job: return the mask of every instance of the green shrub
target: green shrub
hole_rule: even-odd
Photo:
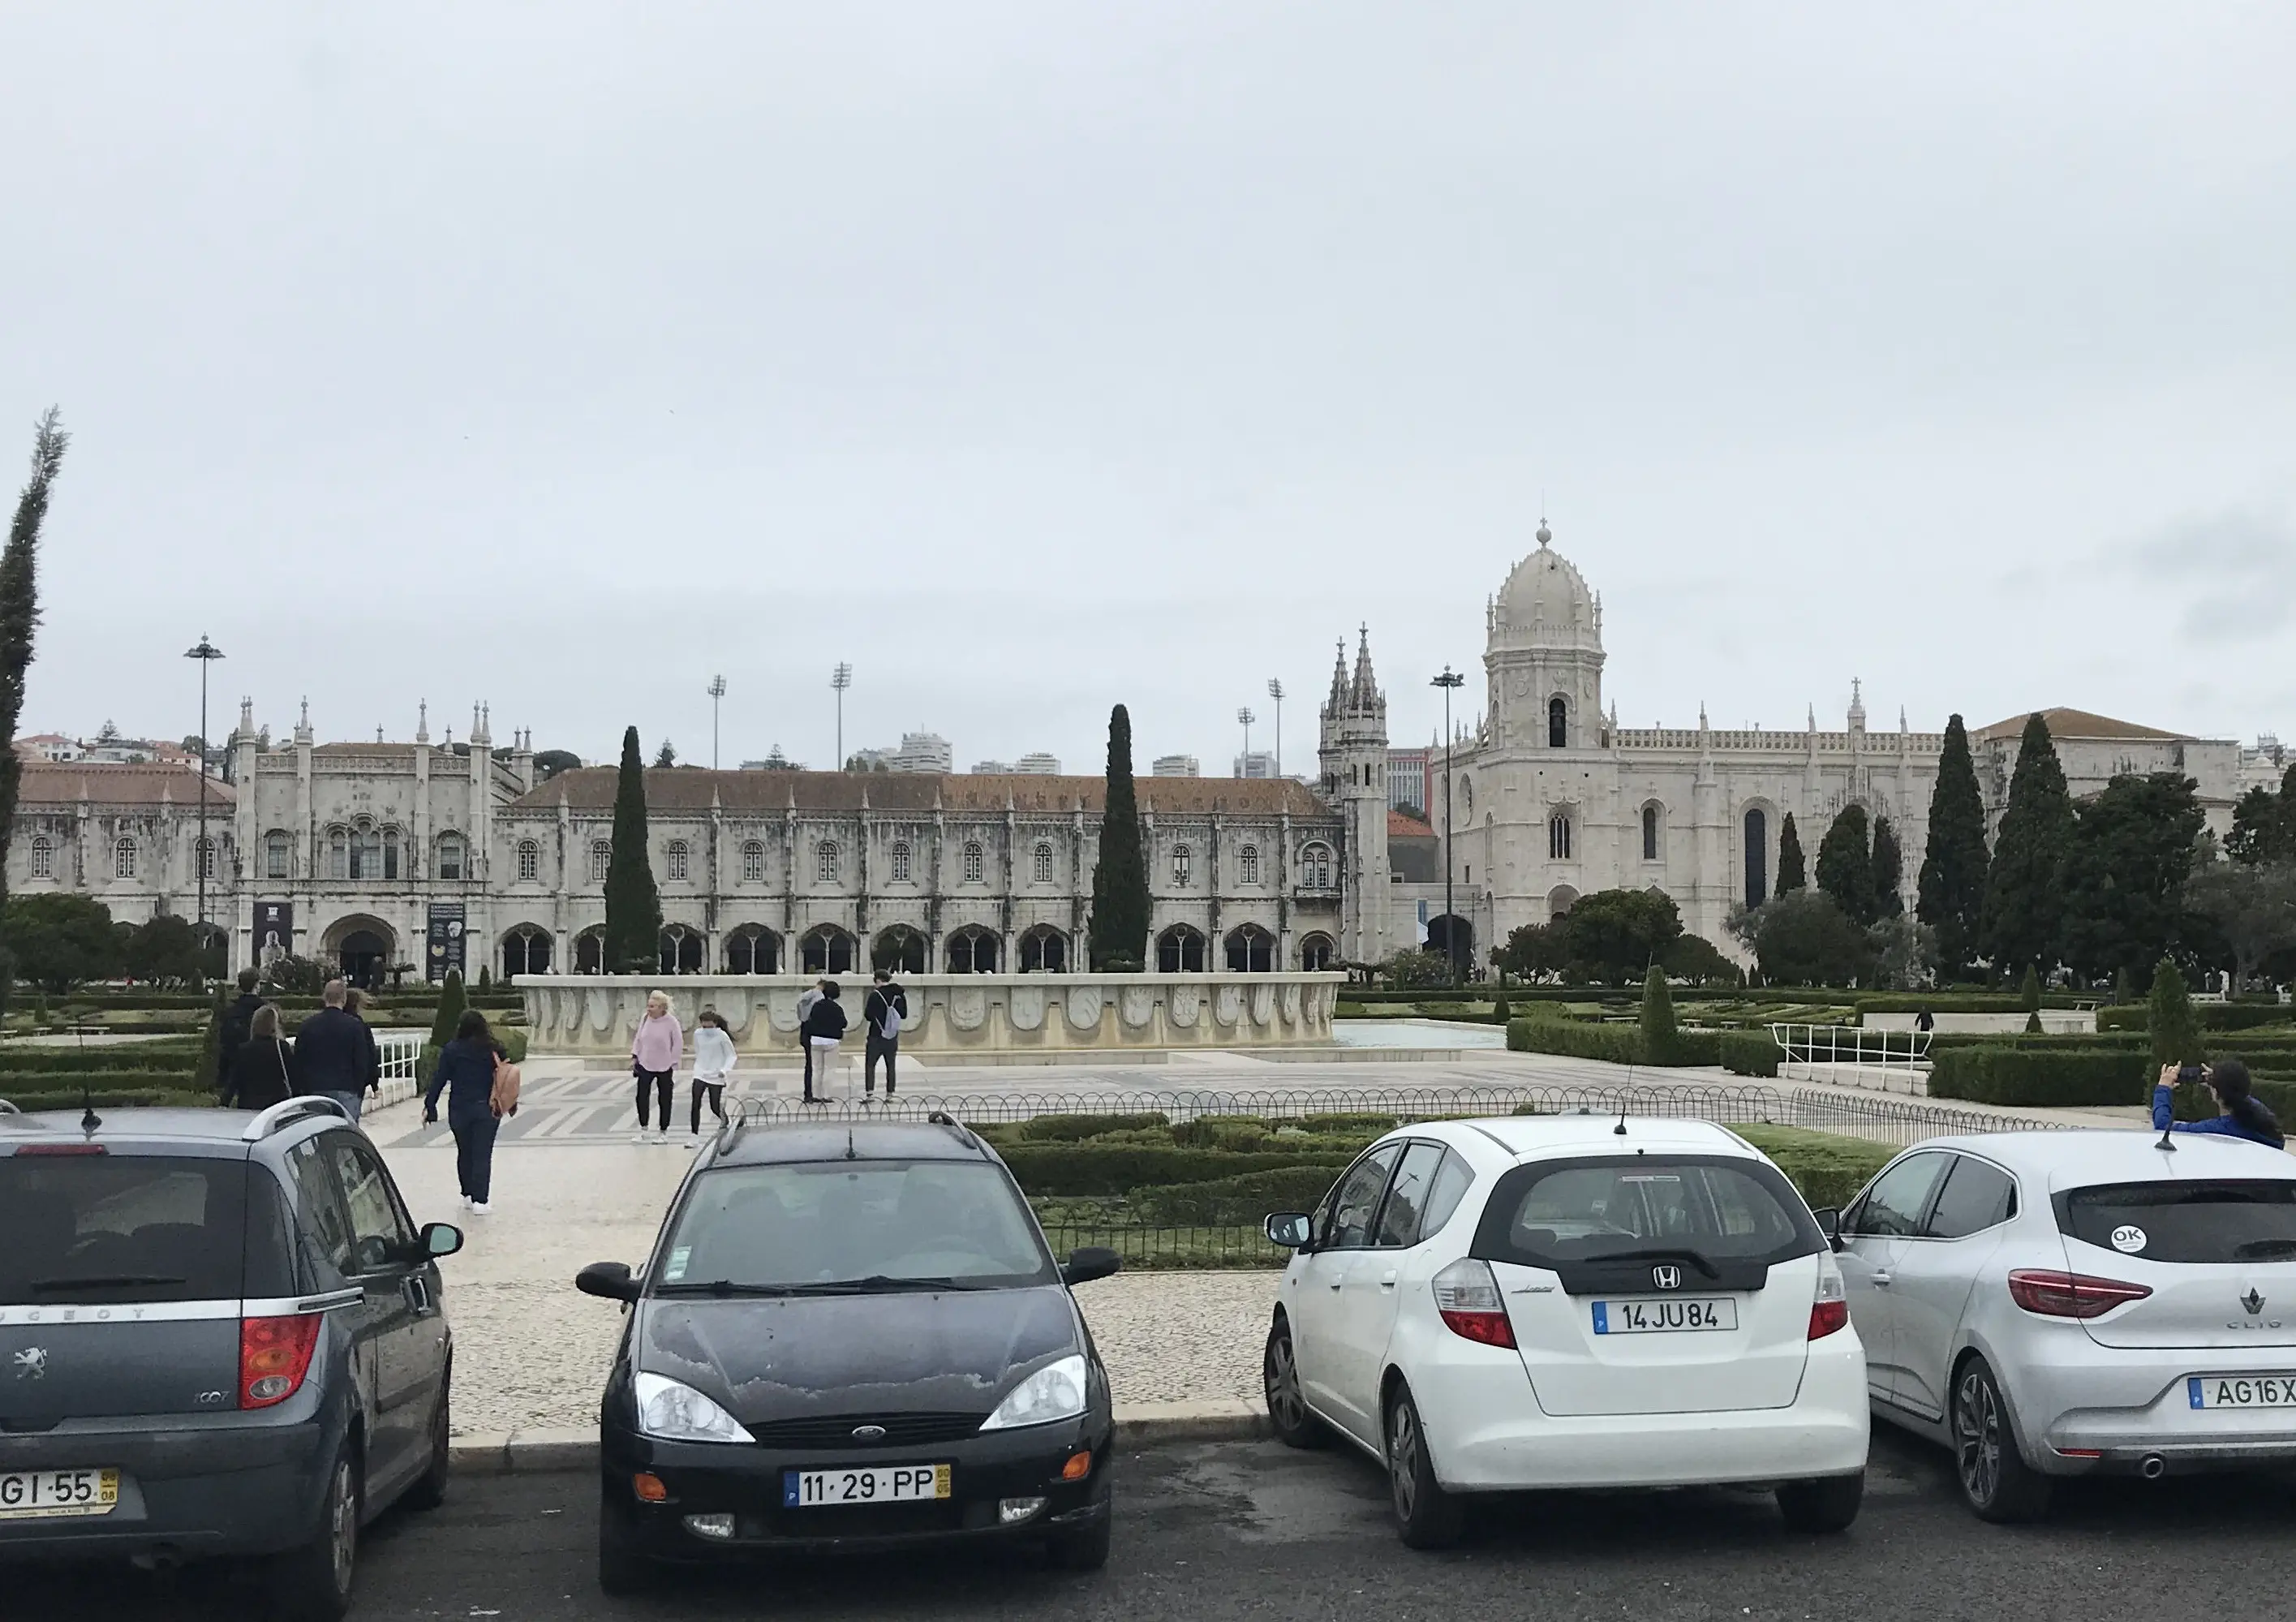
[[[1669,1052],[1659,1057],[1649,1056],[1642,1030],[1627,1025],[1587,1025],[1524,1018],[1508,1023],[1507,1045],[1512,1051],[1543,1053],[1622,1064],[1669,1068],[1718,1065],[1721,1032],[1677,1032]]]
[[[1718,1043],[1719,1061],[1723,1068],[1737,1075],[1759,1077],[1775,1077],[1781,1053],[1775,1040],[1767,1033],[1726,1032],[1720,1036]]]
[[[12,1087],[0,1092],[25,1113],[82,1110],[85,1099],[100,1111],[144,1107],[189,1108],[215,1107],[215,1094],[202,1089],[125,1085],[110,1077],[73,1077],[70,1088],[38,1092],[19,1091]],[[93,1084],[84,1095],[79,1084],[83,1078]]]
[[[1168,1117],[1160,1111],[1128,1114],[1056,1114],[1036,1117],[1021,1125],[1020,1136],[1040,1142],[1076,1142],[1117,1133],[1169,1126]]]
[[[432,1023],[430,1042],[432,1046],[441,1047],[453,1039],[461,1017],[467,1005],[462,975],[451,968],[447,973],[439,998]]]
[[[1677,1027],[1672,1004],[1664,973],[1656,963],[1651,964],[1646,973],[1639,1023],[1645,1053],[1653,1063],[1669,1063],[1676,1044]]]
[[[1844,1206],[1897,1151],[1892,1146],[1852,1137],[1789,1126],[1754,1125],[1731,1128],[1735,1134],[1772,1158],[1813,1208]]]
[[[2296,1036],[2296,1007],[2275,1003],[2206,1004],[2192,1005],[2202,1031],[2243,1031],[2260,1028],[2286,1027]],[[2140,1004],[2099,1009],[2097,1017],[2098,1031],[2149,1032],[2151,1012],[2148,1004]]]
[[[1275,1127],[1262,1118],[1245,1116],[1205,1116],[1171,1126],[1168,1140],[1183,1147],[1244,1150],[1259,1147],[1275,1133]]]
[[[1509,1021],[1512,1016],[1509,999],[1503,994],[1496,996],[1493,1003],[1491,1016],[1493,1022],[1504,1025]]]
[[[1128,1215],[1129,1220],[1166,1225],[1257,1225],[1270,1212],[1313,1210],[1330,1189],[1339,1172],[1321,1164],[1309,1164],[1241,1174],[1201,1182],[1144,1185],[1130,1191]]]
[[[1301,1131],[1310,1134],[1341,1136],[1357,1135],[1373,1138],[1392,1130],[1398,1124],[1398,1118],[1390,1115],[1369,1113],[1325,1113],[1303,1116],[1294,1123]]]
[[[192,1076],[199,1073],[202,1044],[197,1038],[168,1038],[146,1044],[108,1044],[94,1047],[34,1046],[12,1044],[0,1049],[0,1078],[27,1073],[137,1070],[160,1071]]]
[[[1852,1003],[1861,1016],[1874,1013],[1915,1013],[1926,1009],[1934,1013],[2014,1013],[2029,1012],[2022,997],[2015,993],[1942,992],[1939,993],[1876,993],[1843,998]],[[2047,993],[2041,995],[2039,1006],[2046,1009],[2071,1010],[2090,998],[2066,993]]]
[[[2194,1009],[2184,978],[2172,960],[2164,957],[2157,967],[2148,1001],[2148,1029],[2154,1065],[2199,1061],[2203,1051]]]
[[[1021,1188],[1030,1196],[1118,1194],[1144,1186],[1205,1183],[1250,1173],[1312,1166],[1326,1169],[1326,1183],[1352,1161],[1355,1152],[1346,1148],[1309,1152],[1246,1152],[1145,1144],[1104,1145],[1089,1142],[1021,1142],[1001,1151]]]
[[[1935,1055],[1928,1087],[1929,1096],[2023,1107],[2082,1107],[2142,1103],[2148,1094],[2147,1082],[2152,1071],[2148,1054],[2123,1050],[2079,1051],[1981,1046],[1945,1050]]]

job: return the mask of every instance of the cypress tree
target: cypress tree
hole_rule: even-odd
[[[1640,1020],[1644,1059],[1649,1062],[1660,1065],[1668,1061],[1676,1048],[1677,1029],[1670,993],[1663,971],[1655,962],[1647,970]]]
[[[1788,813],[1784,816],[1780,836],[1777,880],[1774,894],[1780,895],[1805,888],[1807,883],[1805,861],[1793,814]]]
[[[1863,807],[1853,803],[1838,814],[1821,841],[1816,866],[1816,884],[1850,918],[1862,926],[1873,924],[1877,915],[1867,815]]]
[[[1983,809],[1963,717],[1956,713],[1948,721],[1929,810],[1925,850],[1917,881],[1917,918],[1935,930],[1939,966],[1947,979],[1963,977],[1980,954],[1980,924],[1988,863]]]
[[[2184,977],[2173,960],[2164,957],[2156,969],[2149,999],[2148,1021],[2153,1067],[2199,1062],[2203,1055],[2199,1029]],[[2152,1083],[2148,1077],[2146,1087],[2148,1095]]]
[[[432,1048],[441,1048],[455,1036],[456,1028],[468,1005],[463,979],[459,970],[448,969],[441,988],[430,1040]]]
[[[227,1060],[223,1052],[222,1032],[228,1004],[223,985],[219,982],[214,991],[203,1037],[199,1075],[209,1087],[219,1096],[224,1086],[224,1067]]]
[[[1997,973],[2012,973],[2027,965],[2053,969],[2062,957],[2063,871],[2076,822],[2064,775],[2044,718],[2038,712],[2028,717],[2009,795],[1988,872],[1982,911],[1980,946]]]
[[[651,870],[644,778],[637,730],[633,725],[626,730],[618,777],[609,872],[605,888],[605,920],[602,944],[605,968],[611,973],[652,972],[659,967],[662,916],[657,888]]]
[[[53,486],[70,440],[53,406],[37,422],[28,483],[21,491],[4,550],[0,550],[0,911],[5,908],[7,860],[20,792],[20,762],[14,747],[37,623],[37,549]],[[14,976],[12,961],[0,949],[0,1015],[4,1015]]]
[[[1130,725],[1127,709],[1120,703],[1112,709],[1109,725],[1104,812],[1093,882],[1093,899],[1088,928],[1088,958],[1094,971],[1137,971],[1143,967],[1150,918],[1150,904],[1133,777]]]
[[[1874,891],[1878,918],[1895,918],[1904,912],[1902,894],[1903,865],[1902,849],[1894,826],[1886,815],[1876,815],[1873,828],[1872,861]]]
[[[2043,1030],[2039,1012],[2041,1005],[2041,988],[2037,970],[2029,963],[2021,990],[2021,1003],[2027,1013],[2026,1034],[2042,1034]]]

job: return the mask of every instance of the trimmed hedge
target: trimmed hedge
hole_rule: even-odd
[[[1928,1085],[1929,1095],[2009,1106],[2063,1107],[2127,1105],[2144,1102],[2153,1070],[2148,1053],[2128,1051],[2071,1052],[2002,1047],[1953,1048],[1936,1054]]]
[[[2296,1007],[2278,1004],[2250,1003],[2230,1004],[2194,1003],[2193,1011],[2202,1031],[2244,1031],[2271,1026],[2285,1027],[2296,1036]],[[2098,1031],[2149,1032],[2149,1006],[2142,1003],[2099,1009],[2097,1016]]]
[[[1849,995],[1862,1017],[1867,1013],[1916,1013],[1925,1009],[1936,1013],[2021,1013],[2028,1011],[2024,997],[2019,993],[1945,992],[1941,993],[1880,993]],[[2052,993],[2042,995],[2039,1004],[2044,1009],[2071,1010],[2096,1000],[2094,995]]]
[[[1718,1060],[1723,1068],[1734,1074],[1750,1077],[1774,1078],[1777,1074],[1781,1051],[1775,1040],[1767,1034],[1729,1032],[1721,1035],[1718,1044]]]
[[[1128,1218],[1151,1225],[1259,1225],[1269,1212],[1314,1209],[1338,1178],[1338,1170],[1318,1164],[1302,1164],[1197,1182],[1140,1186],[1129,1192]]]
[[[202,1089],[111,1085],[111,1079],[93,1077],[89,1080],[104,1079],[107,1085],[91,1087],[87,1096],[98,1110],[148,1107],[178,1107],[208,1108],[215,1106],[215,1095]],[[82,1110],[84,1095],[76,1082],[67,1090],[0,1093],[25,1113]]]
[[[1124,1193],[1142,1186],[1208,1183],[1246,1174],[1313,1167],[1325,1169],[1325,1184],[1355,1159],[1356,1149],[1321,1149],[1313,1152],[1245,1152],[1142,1143],[1041,1143],[1023,1141],[999,1150],[1023,1191],[1031,1195],[1098,1195]]]
[[[1813,1208],[1845,1205],[1897,1151],[1893,1146],[1808,1129],[1767,1125],[1751,1125],[1731,1128],[1738,1135],[1772,1158]]]
[[[35,1106],[25,1102],[28,1097],[69,1097],[76,1102],[84,1085],[99,1093],[134,1093],[154,1090],[193,1093],[211,1102],[211,1094],[193,1082],[190,1067],[175,1071],[118,1069],[17,1072],[0,1077],[0,1095],[28,1111]]]
[[[1542,1053],[1623,1064],[1665,1068],[1711,1066],[1719,1063],[1721,1032],[1678,1032],[1663,1053],[1651,1054],[1639,1027],[1626,1025],[1592,1025],[1518,1017],[1507,1026],[1507,1046],[1512,1051]]]
[[[0,1078],[18,1074],[78,1074],[82,1072],[129,1070],[174,1072],[190,1075],[198,1064],[201,1044],[196,1039],[168,1038],[146,1044],[106,1044],[96,1047],[7,1045],[0,1048]]]
[[[1035,1117],[1021,1124],[1020,1135],[1029,1140],[1055,1142],[1077,1142],[1119,1132],[1168,1126],[1168,1117],[1160,1111],[1130,1114],[1055,1114]]]

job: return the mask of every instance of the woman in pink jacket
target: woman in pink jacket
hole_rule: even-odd
[[[645,1014],[638,1025],[632,1045],[633,1074],[636,1082],[636,1110],[638,1127],[634,1142],[668,1143],[675,1073],[682,1050],[684,1033],[666,995],[657,990],[649,995]],[[650,1094],[659,1106],[660,1127],[648,1132]]]

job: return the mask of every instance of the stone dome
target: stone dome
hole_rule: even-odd
[[[1515,566],[1492,604],[1489,628],[1492,643],[1515,645],[1599,643],[1601,602],[1576,567],[1550,548],[1551,533],[1543,520],[1537,534],[1539,547]]]

